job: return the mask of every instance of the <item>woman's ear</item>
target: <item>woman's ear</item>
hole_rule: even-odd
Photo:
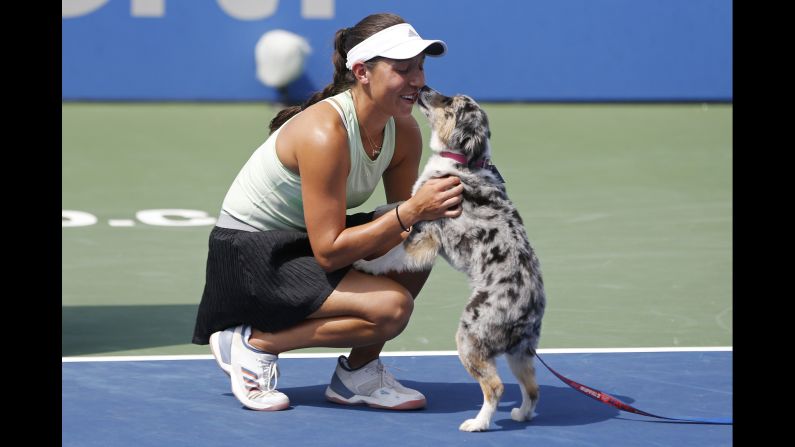
[[[367,76],[367,68],[363,62],[355,62],[351,68],[351,70],[357,80],[361,83],[366,85],[370,82]]]

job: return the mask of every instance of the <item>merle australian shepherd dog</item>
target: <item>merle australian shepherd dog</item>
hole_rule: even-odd
[[[433,153],[413,188],[414,193],[427,179],[452,175],[459,177],[464,187],[461,216],[417,223],[405,241],[381,257],[368,261],[357,261],[354,265],[357,269],[374,274],[393,272],[430,270],[438,253],[452,266],[467,275],[472,292],[461,318],[456,338],[459,357],[466,370],[479,382],[484,396],[483,406],[475,418],[464,421],[459,428],[464,431],[487,431],[504,389],[495,364],[496,357],[505,354],[511,370],[518,380],[523,398],[521,406],[512,410],[511,417],[518,421],[530,420],[539,398],[539,388],[536,381],[533,356],[538,345],[546,298],[538,259],[529,242],[517,209],[508,198],[502,178],[491,162],[490,132],[486,113],[472,98],[462,95],[448,97],[428,87],[423,87],[420,92],[418,104],[430,122],[432,134],[430,144]]]

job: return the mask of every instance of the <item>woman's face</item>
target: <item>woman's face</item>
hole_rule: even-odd
[[[413,58],[403,60],[381,59],[370,69],[370,89],[371,95],[380,109],[385,113],[392,116],[401,116],[410,115],[418,97],[419,89],[425,85],[425,77],[423,69],[425,54],[421,53]]]

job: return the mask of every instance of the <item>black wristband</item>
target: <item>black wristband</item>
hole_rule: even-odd
[[[402,229],[406,232],[410,232],[412,229],[412,227],[408,227],[407,229],[400,219],[398,211],[399,206],[398,204],[395,208],[395,211],[398,222]]]

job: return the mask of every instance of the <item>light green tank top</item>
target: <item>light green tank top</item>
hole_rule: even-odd
[[[306,231],[301,192],[301,178],[285,167],[279,159],[275,150],[275,144],[282,126],[270,135],[268,139],[254,152],[238,174],[227,193],[222,205],[222,212],[260,230],[291,230]],[[390,118],[386,125],[382,149],[376,160],[371,160],[365,151],[361,140],[357,118],[350,89],[326,100],[338,111],[348,132],[348,141],[351,166],[346,185],[346,204],[348,209],[361,205],[370,197],[394,155],[395,132],[394,118]]]

